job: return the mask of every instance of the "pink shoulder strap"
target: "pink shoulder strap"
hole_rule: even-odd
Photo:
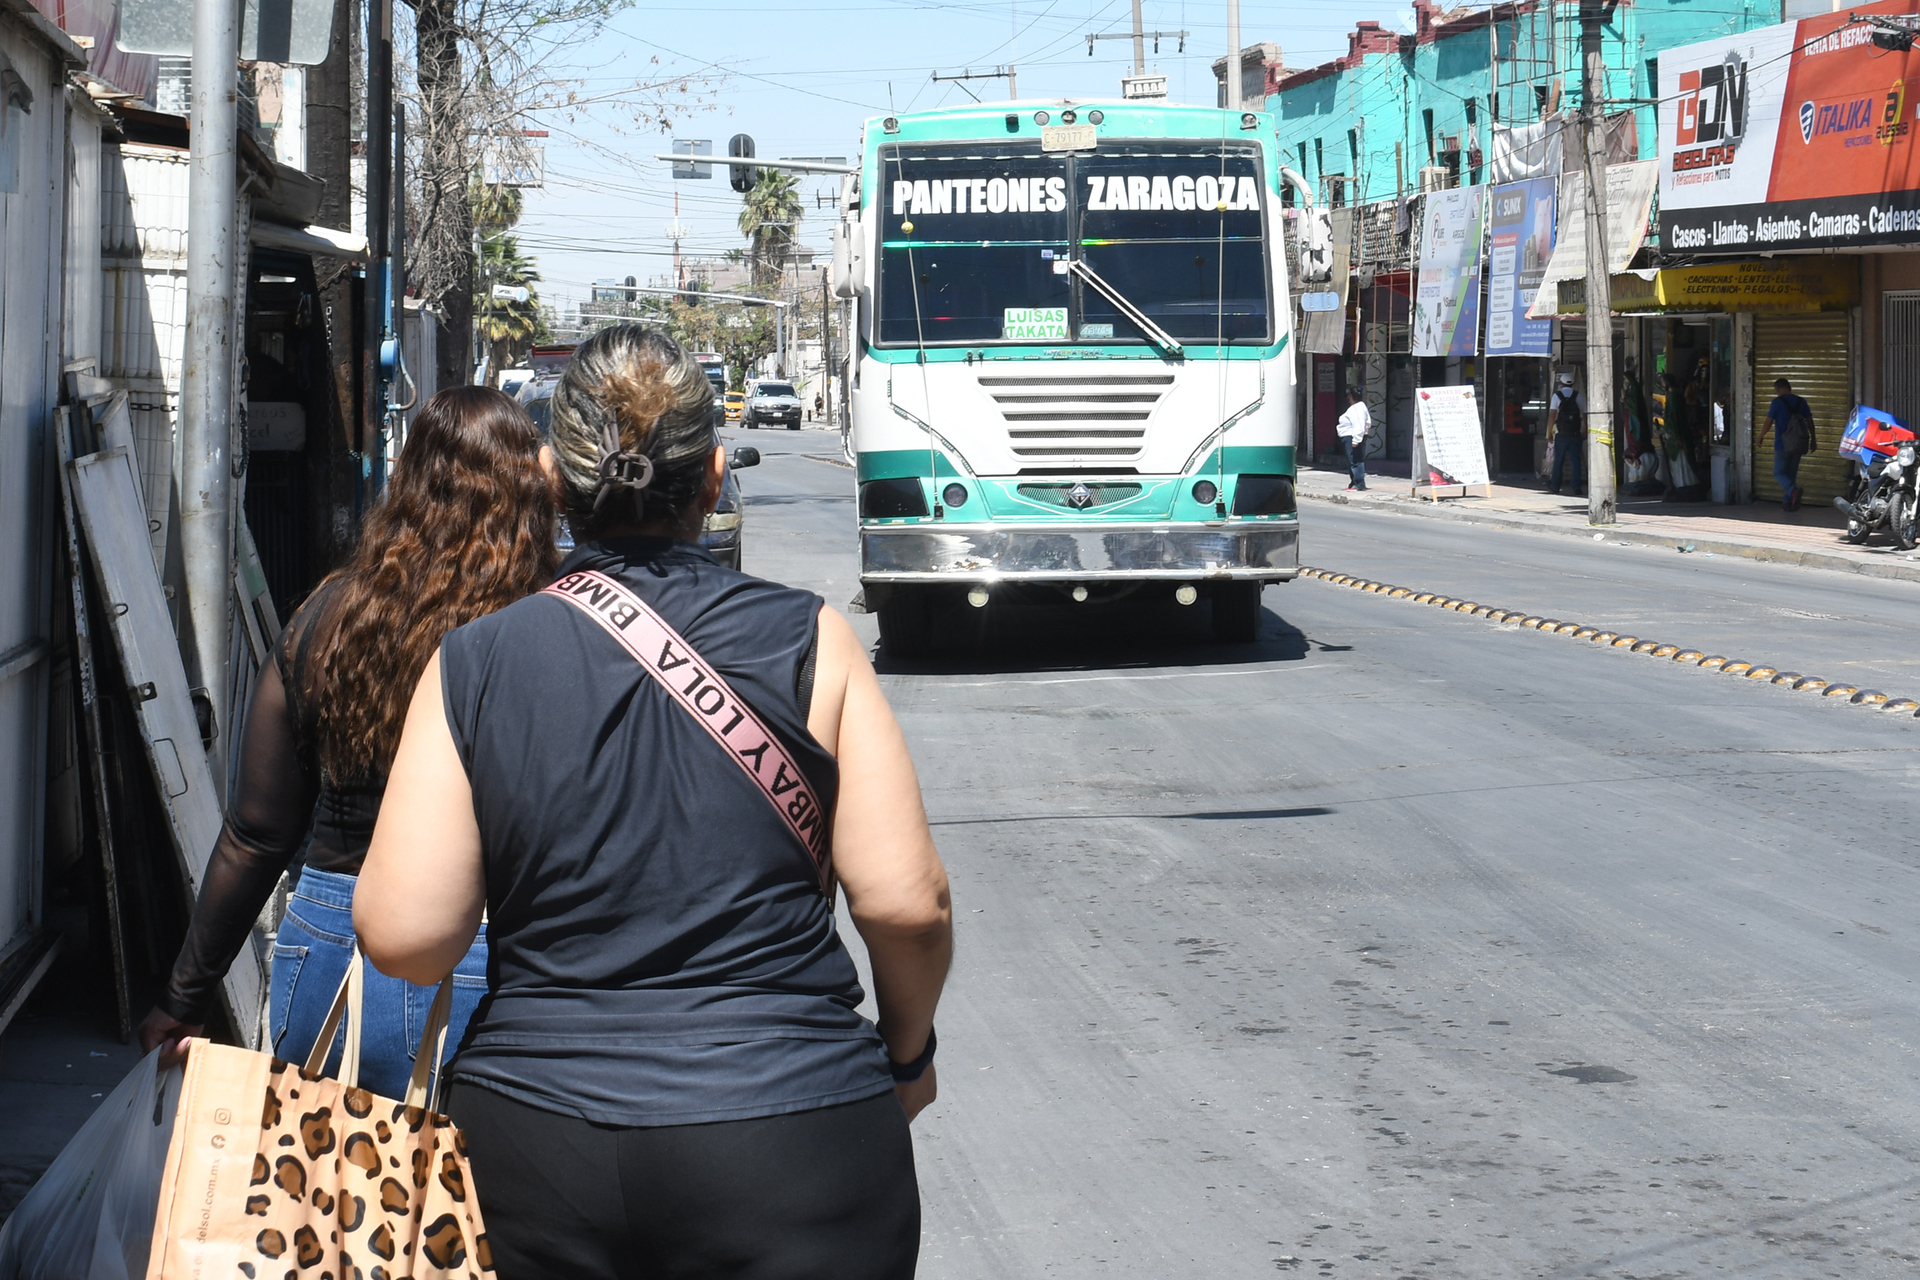
[[[833,898],[833,879],[824,810],[801,769],[753,711],[703,659],[646,603],[615,579],[593,570],[566,574],[544,590],[581,609],[611,635],[734,760],[755,783],[814,862],[824,894]]]

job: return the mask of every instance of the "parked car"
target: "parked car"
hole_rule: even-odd
[[[761,461],[758,449],[742,445],[734,449],[729,456],[720,498],[713,512],[706,517],[700,539],[701,546],[723,566],[737,570],[741,568],[744,502],[735,474],[736,469],[758,465]]]
[[[559,380],[559,373],[555,372],[535,377],[521,385],[515,397],[517,401],[527,412],[544,437],[550,433],[550,420],[551,398]]]
[[[746,398],[743,413],[745,425],[752,428],[764,425],[784,425],[791,430],[800,430],[803,411],[801,402],[792,384],[784,381],[764,380],[753,385]]]
[[[502,369],[499,376],[499,389],[508,396],[516,396],[522,387],[535,378],[535,371],[529,368]]]
[[[738,392],[726,392],[725,397],[725,420],[731,422],[737,422],[741,420],[745,401],[745,394]]]

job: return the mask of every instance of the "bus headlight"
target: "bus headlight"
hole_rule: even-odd
[[[1281,475],[1242,474],[1235,484],[1232,513],[1237,516],[1293,514],[1297,510],[1293,477]]]
[[[963,506],[966,502],[968,497],[967,490],[961,485],[957,483],[950,483],[942,490],[942,501],[947,507],[956,508]]]
[[[859,514],[861,518],[889,518],[926,517],[929,513],[925,495],[919,480],[914,478],[892,478],[869,481],[859,486]]]
[[[1211,481],[1202,479],[1196,482],[1192,489],[1192,496],[1197,503],[1206,506],[1210,506],[1218,499],[1218,487]]]

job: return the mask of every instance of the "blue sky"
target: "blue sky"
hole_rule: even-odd
[[[712,140],[718,153],[735,132],[752,135],[762,156],[855,155],[863,120],[889,111],[968,102],[960,85],[930,82],[931,73],[979,72],[1016,61],[1021,98],[1114,96],[1131,60],[1130,40],[1100,41],[1089,58],[1085,35],[1130,30],[1130,0],[827,0],[804,7],[767,0],[643,3],[617,16],[596,39],[561,49],[549,65],[553,73],[574,80],[582,98],[606,94],[644,78],[685,73],[711,81],[710,108],[685,115],[670,136]],[[718,253],[743,244],[735,225],[740,200],[720,174],[710,181],[673,181],[668,166],[646,157],[670,149],[668,136],[642,130],[605,105],[572,114],[550,113],[536,125],[549,129],[546,190],[527,193],[521,247],[538,261],[549,303],[583,299],[595,279],[664,276],[670,273],[671,246],[667,233],[678,189],[685,253]],[[1275,41],[1289,66],[1307,67],[1344,52],[1354,20],[1370,17],[1405,30],[1408,13],[1397,1],[1372,9],[1326,0],[1243,0],[1242,42]],[[1211,61],[1226,51],[1225,0],[1142,0],[1145,29],[1190,32],[1183,54],[1172,39],[1148,51],[1148,66],[1168,75],[1174,102],[1212,101]],[[829,221],[812,196],[837,190],[837,179],[805,180],[808,212],[800,230],[801,241],[824,251]],[[984,100],[1006,99],[1006,81],[986,80],[967,85]]]

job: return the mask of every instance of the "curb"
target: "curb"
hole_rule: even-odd
[[[1431,503],[1400,502],[1396,500],[1355,503],[1345,493],[1317,493],[1297,489],[1299,498],[1345,505],[1361,510],[1400,514],[1472,524],[1511,527],[1530,532],[1554,533],[1590,541],[1596,532],[1604,533],[1606,540],[1661,547],[1689,547],[1697,551],[1763,562],[1850,573],[1877,578],[1920,582],[1920,561],[1883,563],[1859,560],[1840,554],[1707,539],[1695,539],[1623,529],[1617,526],[1605,528],[1584,524],[1572,526],[1524,513],[1454,510]]]

